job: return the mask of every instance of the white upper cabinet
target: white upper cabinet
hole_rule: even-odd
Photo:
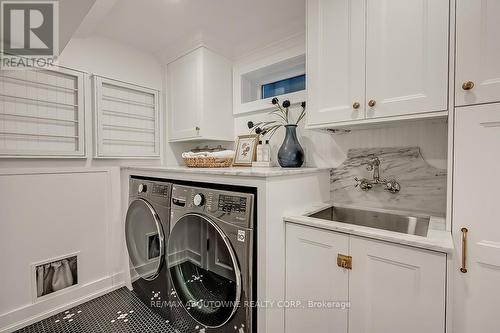
[[[455,89],[457,106],[487,103],[500,101],[500,40],[499,36],[500,30],[500,0],[458,0],[456,14],[456,84]]]
[[[365,0],[308,0],[307,5],[307,55],[308,125],[314,125],[342,121],[356,120],[365,118],[365,98],[364,93],[365,71]]]
[[[211,140],[233,141],[232,92],[232,65],[228,60],[203,47],[200,47],[167,65],[167,78],[169,131],[168,136],[170,141]]]
[[[174,140],[197,137],[199,135],[198,130],[201,114],[202,103],[201,98],[201,81],[202,59],[199,52],[197,53],[193,52],[167,65],[168,89],[169,139]]]
[[[367,118],[395,116],[427,112],[447,110],[448,90],[449,0],[368,0],[367,7],[366,84],[366,95],[367,103],[376,102],[372,108],[368,106]]]
[[[449,0],[308,0],[307,13],[308,127],[328,127],[339,125],[361,124],[396,119],[403,119],[445,115],[448,108],[449,44]]]

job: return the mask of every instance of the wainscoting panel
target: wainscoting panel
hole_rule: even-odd
[[[0,216],[0,265],[2,269],[0,288],[0,331],[42,317],[55,310],[73,304],[79,300],[121,284],[120,275],[122,268],[117,253],[122,246],[117,235],[122,235],[116,206],[120,202],[113,197],[119,197],[119,168],[49,170],[20,169],[0,172],[0,199],[1,203]],[[59,258],[78,253],[78,284],[38,299],[33,297],[36,292],[32,265],[46,261],[51,258]]]

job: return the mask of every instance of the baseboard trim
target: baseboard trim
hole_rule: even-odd
[[[0,327],[0,333],[10,333],[41,320],[45,319],[53,315],[108,293],[120,288],[125,285],[124,281],[120,279],[123,275],[120,273],[115,275],[103,278],[84,285],[65,294],[57,297],[52,300],[39,302],[25,306],[4,314],[0,315],[0,322],[5,327]],[[50,301],[55,305],[48,305]],[[68,301],[64,300],[64,298],[70,299]],[[57,300],[62,300],[62,304]],[[17,318],[27,318],[20,320]]]

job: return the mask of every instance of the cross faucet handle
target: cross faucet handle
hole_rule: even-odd
[[[354,179],[356,182],[355,187],[357,187],[361,184],[361,180],[357,177],[354,177]]]
[[[385,189],[391,192],[391,193],[395,193],[400,191],[400,185],[397,181],[393,180],[390,180],[385,182]]]
[[[358,179],[360,178],[356,177],[354,178],[356,182],[355,187],[359,187],[358,186],[363,190],[368,190],[373,187],[373,183],[372,185],[367,179],[363,178],[364,179]]]

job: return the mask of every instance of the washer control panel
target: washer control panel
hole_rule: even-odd
[[[170,198],[171,194],[172,184],[167,182],[131,177],[130,176],[129,183],[129,201],[139,197],[147,200],[148,202],[157,204],[165,207],[169,207],[171,202]]]
[[[153,183],[152,186],[151,194],[154,195],[166,197],[170,196],[169,195],[170,188],[168,185],[164,185],[158,184]]]

